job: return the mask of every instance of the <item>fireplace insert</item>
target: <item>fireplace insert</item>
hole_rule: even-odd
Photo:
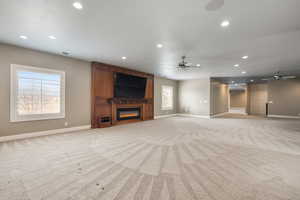
[[[133,108],[117,108],[117,120],[119,121],[133,119],[140,119],[141,117],[141,112],[140,107],[135,107]]]

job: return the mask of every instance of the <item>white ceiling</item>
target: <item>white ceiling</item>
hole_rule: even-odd
[[[80,11],[73,8],[72,0],[1,0],[0,13],[0,41],[25,47],[59,54],[63,51],[71,51],[71,57],[108,63],[152,73],[174,79],[188,79],[206,77],[226,77],[267,75],[279,70],[284,71],[300,70],[300,0],[225,0],[224,7],[216,11],[208,11],[204,8],[210,0],[80,0],[84,8]],[[202,68],[188,71],[178,71],[174,66],[179,62],[182,55],[189,56],[188,61],[195,64],[200,63]],[[232,25],[223,29],[220,24],[224,19],[228,19]],[[19,39],[20,34],[28,36],[27,40]],[[55,35],[57,40],[49,40],[48,35]],[[161,43],[165,46],[161,49],[156,48],[157,43]],[[245,60],[240,58],[245,55],[249,55],[249,59]],[[122,61],[121,56],[126,56],[128,60]],[[237,63],[241,64],[239,68],[232,66]],[[241,71],[248,71],[242,76]]]

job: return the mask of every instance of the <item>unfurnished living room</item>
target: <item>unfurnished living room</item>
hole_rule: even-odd
[[[0,0],[0,200],[300,200],[300,0],[108,0]]]

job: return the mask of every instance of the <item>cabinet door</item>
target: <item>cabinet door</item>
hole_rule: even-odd
[[[148,77],[147,82],[145,97],[146,99],[150,99],[153,98],[153,94],[154,80],[150,78],[149,79]]]
[[[145,120],[149,120],[153,119],[153,104],[146,104],[143,106],[145,106],[144,110],[145,114],[144,112],[145,117]]]
[[[94,77],[94,82],[93,82],[95,90],[94,92],[96,97],[107,98],[105,99],[113,98],[113,72],[109,71],[99,70],[95,70]]]

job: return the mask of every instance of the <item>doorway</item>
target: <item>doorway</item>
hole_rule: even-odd
[[[247,94],[246,89],[242,88],[230,88],[229,93],[229,113],[243,114],[247,114]]]

